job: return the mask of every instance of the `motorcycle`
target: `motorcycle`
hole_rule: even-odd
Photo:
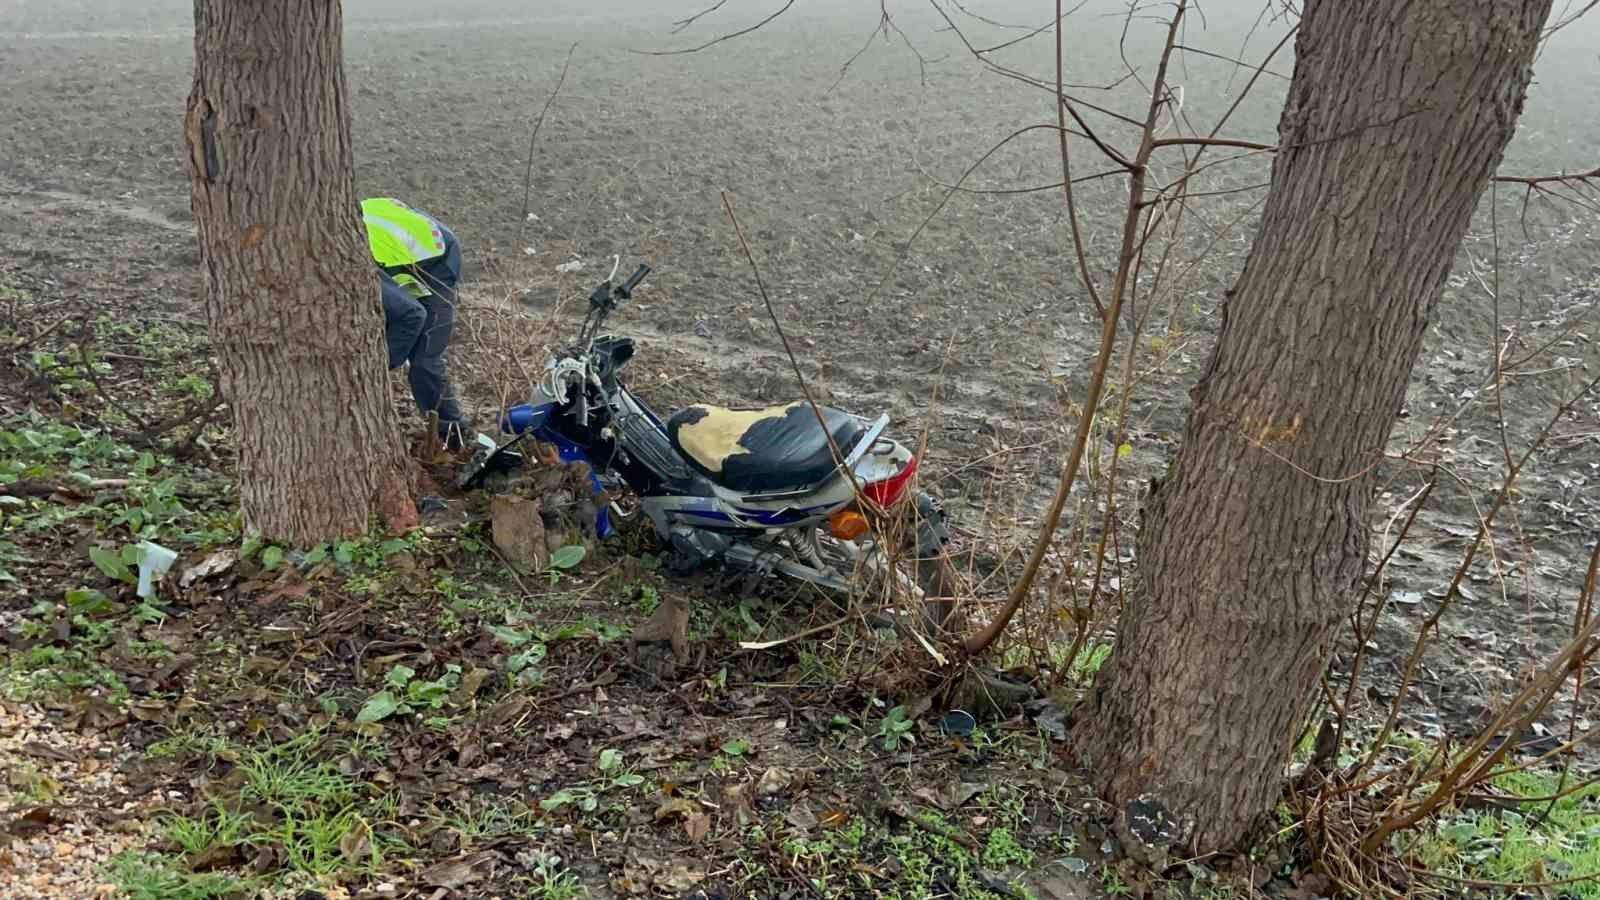
[[[936,626],[948,616],[948,576],[942,552],[950,537],[945,513],[935,497],[913,488],[919,461],[910,449],[887,436],[888,414],[871,419],[801,400],[760,409],[732,409],[694,403],[664,420],[628,388],[621,375],[637,350],[632,338],[603,331],[608,318],[630,298],[652,268],[642,263],[624,283],[615,284],[616,269],[592,291],[576,343],[548,360],[530,402],[506,409],[498,424],[509,439],[499,445],[487,436],[459,479],[462,489],[479,488],[492,473],[513,469],[524,461],[518,445],[529,438],[554,447],[561,461],[588,463],[592,488],[601,499],[631,494],[638,508],[627,514],[616,501],[605,502],[594,521],[595,536],[603,540],[617,532],[616,519],[644,515],[664,548],[663,563],[676,574],[716,565],[766,575],[774,572],[843,593],[867,584],[893,584],[921,600]],[[910,562],[910,576],[899,564]]]

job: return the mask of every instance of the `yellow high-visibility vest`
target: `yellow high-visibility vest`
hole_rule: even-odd
[[[441,226],[428,216],[393,198],[371,198],[361,201],[362,212],[374,261],[384,268],[415,265],[437,258],[447,252]]]

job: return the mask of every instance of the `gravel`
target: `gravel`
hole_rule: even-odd
[[[116,744],[94,734],[69,731],[33,706],[0,703],[0,897],[4,900],[39,900],[43,898],[112,898],[118,891],[105,880],[104,865],[118,853],[139,848],[146,844],[143,812],[153,798],[131,798],[117,764],[120,751]]]

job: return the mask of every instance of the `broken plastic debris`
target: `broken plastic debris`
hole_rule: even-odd
[[[585,265],[582,260],[574,260],[556,265],[556,271],[560,273],[569,273],[582,271]]]
[[[537,254],[537,249],[532,246],[526,246],[523,250],[524,254],[528,256],[532,256]]]
[[[970,736],[976,728],[976,719],[969,713],[963,710],[951,710],[944,715],[938,723],[939,729],[945,734],[960,737]]]
[[[138,546],[141,552],[139,559],[139,580],[136,594],[141,598],[148,599],[154,595],[154,582],[158,576],[165,574],[171,567],[177,558],[177,552],[148,541],[143,541]]]

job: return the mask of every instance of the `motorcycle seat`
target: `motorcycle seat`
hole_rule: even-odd
[[[857,418],[837,409],[820,407],[827,434],[819,426],[816,414],[805,400],[761,409],[732,409],[700,404],[681,409],[668,420],[667,429],[671,444],[688,463],[719,485],[738,492],[757,493],[795,489],[821,482],[833,473],[836,463],[828,435],[842,454],[848,454],[866,430]]]

